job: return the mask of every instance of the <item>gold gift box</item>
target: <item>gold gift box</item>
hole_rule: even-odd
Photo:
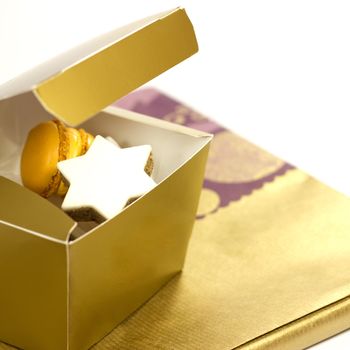
[[[80,125],[93,134],[108,135],[127,145],[152,144],[155,161],[154,178],[158,184],[156,188],[129,206],[114,218],[92,229],[75,240],[70,239],[79,230],[77,224],[56,206],[4,176],[0,176],[0,275],[4,288],[0,288],[0,340],[21,348],[37,350],[87,349],[108,333],[121,321],[140,306],[182,269],[199,199],[211,135],[128,111],[112,107],[101,110],[114,101],[196,52],[197,44],[192,26],[184,10],[179,8],[140,21],[92,40],[48,62],[0,87],[1,163],[10,151],[17,150],[10,158],[8,173],[17,167],[21,148],[29,130],[39,122],[56,116],[71,125]]]

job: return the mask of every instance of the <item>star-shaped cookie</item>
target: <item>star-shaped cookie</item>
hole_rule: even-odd
[[[85,221],[94,220],[100,222],[113,217],[119,213],[124,207],[134,199],[139,197],[154,188],[156,184],[152,178],[146,174],[145,169],[152,151],[151,146],[146,145],[124,148],[120,148],[101,136],[96,136],[91,146],[86,154],[82,156],[62,161],[58,163],[58,168],[70,186],[62,204],[62,209],[78,221]]]

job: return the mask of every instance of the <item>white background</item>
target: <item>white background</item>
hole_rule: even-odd
[[[256,0],[224,0],[210,1],[178,0],[70,1],[0,0],[0,84],[86,39],[142,17],[180,5],[185,7],[196,29],[200,48],[200,53],[148,84],[163,90],[246,137],[266,149],[303,169],[342,192],[350,195],[350,168],[349,164],[350,142],[348,123],[350,112],[350,8],[348,1],[328,0],[290,0]],[[318,349],[348,349],[350,342],[350,333],[346,332],[313,348]]]

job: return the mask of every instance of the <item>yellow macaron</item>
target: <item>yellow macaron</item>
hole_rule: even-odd
[[[65,195],[67,191],[67,186],[62,182],[62,177],[57,168],[57,163],[60,161],[83,155],[89,148],[94,138],[93,136],[82,129],[78,130],[73,128],[68,128],[61,122],[57,120],[52,120],[36,125],[29,133],[25,145],[22,152],[21,163],[21,175],[23,185],[28,188],[44,197],[48,197],[54,194]]]

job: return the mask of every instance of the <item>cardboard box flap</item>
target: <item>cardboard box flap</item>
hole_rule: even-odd
[[[0,98],[10,97],[32,89],[46,110],[71,125],[77,125],[95,114],[108,105],[195,53],[198,49],[193,27],[184,9],[178,8],[173,10],[144,19],[94,39],[65,53],[25,74],[16,78],[0,87]]]
[[[0,191],[1,195],[0,208],[0,223],[11,226],[16,226],[31,234],[39,235],[52,240],[66,242],[71,232],[75,228],[76,223],[62,211],[47,200],[24,188],[18,184],[4,177],[0,176]],[[26,207],[20,207],[18,203],[26,203]]]

